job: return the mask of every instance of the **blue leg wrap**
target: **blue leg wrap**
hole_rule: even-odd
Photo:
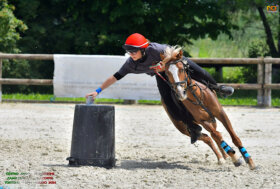
[[[239,149],[243,157],[248,164],[248,162],[249,158],[251,157],[249,153],[248,153],[244,147],[243,147],[239,148]]]
[[[231,152],[231,153],[235,154],[235,151],[224,141],[222,141],[221,146],[225,151],[227,153]]]

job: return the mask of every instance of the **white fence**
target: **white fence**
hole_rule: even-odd
[[[84,97],[86,93],[92,92],[97,88],[109,77],[119,70],[126,60],[128,58],[124,56],[113,56],[91,55],[54,55],[54,60],[55,66],[53,83],[54,89],[54,95],[58,97]],[[149,100],[159,100],[160,98],[156,85],[155,77],[152,77],[146,74],[129,74],[117,82],[116,83],[100,93],[99,98],[125,99],[138,100],[144,99]]]

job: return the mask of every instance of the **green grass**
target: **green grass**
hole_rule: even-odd
[[[161,103],[161,101],[159,100],[138,100],[138,104],[147,104],[156,105],[160,105]]]
[[[83,97],[78,98],[60,97],[55,97],[54,95],[48,94],[37,94],[31,93],[33,94],[22,94],[16,93],[18,94],[3,94],[2,97],[3,100],[22,100],[41,101],[48,101],[52,102],[56,101],[69,102],[86,102],[86,99]],[[98,98],[94,101],[97,103],[101,103],[103,102],[110,103],[123,103],[124,101],[125,100],[117,99],[104,99]]]
[[[223,105],[242,105],[253,106],[257,106],[257,91],[255,90],[236,90],[232,96],[226,98],[220,97],[219,98],[220,103]],[[271,103],[273,107],[280,107],[280,91],[278,90],[272,90],[271,98]]]
[[[85,103],[85,98],[55,98],[54,95],[48,94],[3,94],[2,99],[5,100],[22,100],[35,101],[39,101],[46,102],[44,101],[55,102],[76,102]],[[256,106],[257,104],[257,100],[256,91],[236,91],[234,95],[231,97],[225,98],[219,97],[219,100],[222,105],[241,105]],[[118,99],[107,99],[97,98],[94,103],[105,103],[120,104],[124,103],[124,100]],[[280,107],[280,98],[277,92],[276,94],[272,94],[272,106],[276,107]],[[138,104],[146,104],[157,105],[161,104],[161,102],[157,100],[138,100]],[[252,97],[248,97],[249,94]]]
[[[257,106],[257,99],[250,98],[246,98],[247,97],[243,98],[219,98],[219,102],[223,105],[242,105],[253,106]]]

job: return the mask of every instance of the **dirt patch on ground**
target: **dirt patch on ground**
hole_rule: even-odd
[[[116,149],[117,164],[115,168],[109,169],[87,166],[77,168],[68,166],[66,159],[70,154],[74,109],[75,105],[59,104],[24,104],[2,103],[0,107],[0,186],[8,186],[12,188],[130,188],[254,188],[280,188],[280,169],[279,165],[280,149],[279,135],[280,131],[280,109],[266,109],[242,107],[226,107],[225,109],[238,135],[260,169],[251,171],[246,164],[236,168],[229,160],[223,165],[218,165],[214,154],[207,145],[200,141],[191,146],[189,137],[183,135],[174,127],[161,106],[133,105],[115,105]],[[13,181],[12,176],[6,174],[12,172],[19,173],[26,173],[34,183],[24,184],[5,184],[5,181]],[[42,172],[54,173],[53,180],[57,184],[36,185],[35,181],[42,180]],[[219,122],[217,130],[221,131],[226,141],[233,147],[230,137]]]

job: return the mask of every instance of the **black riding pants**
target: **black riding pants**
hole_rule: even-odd
[[[156,74],[157,87],[158,85],[159,92],[162,98],[162,99],[166,105],[168,113],[169,113],[172,118],[178,121],[183,121],[189,128],[196,127],[196,124],[193,123],[194,118],[193,117],[190,113],[184,106],[181,101],[178,100],[173,91],[174,90],[171,90],[169,85],[161,78],[157,75]],[[196,80],[203,83],[207,84],[208,82],[212,84],[216,85],[216,81],[212,78],[210,74],[204,70],[199,66],[191,60],[187,59],[189,66],[190,64],[191,73],[191,77]],[[168,79],[164,72],[159,73],[168,81]]]

